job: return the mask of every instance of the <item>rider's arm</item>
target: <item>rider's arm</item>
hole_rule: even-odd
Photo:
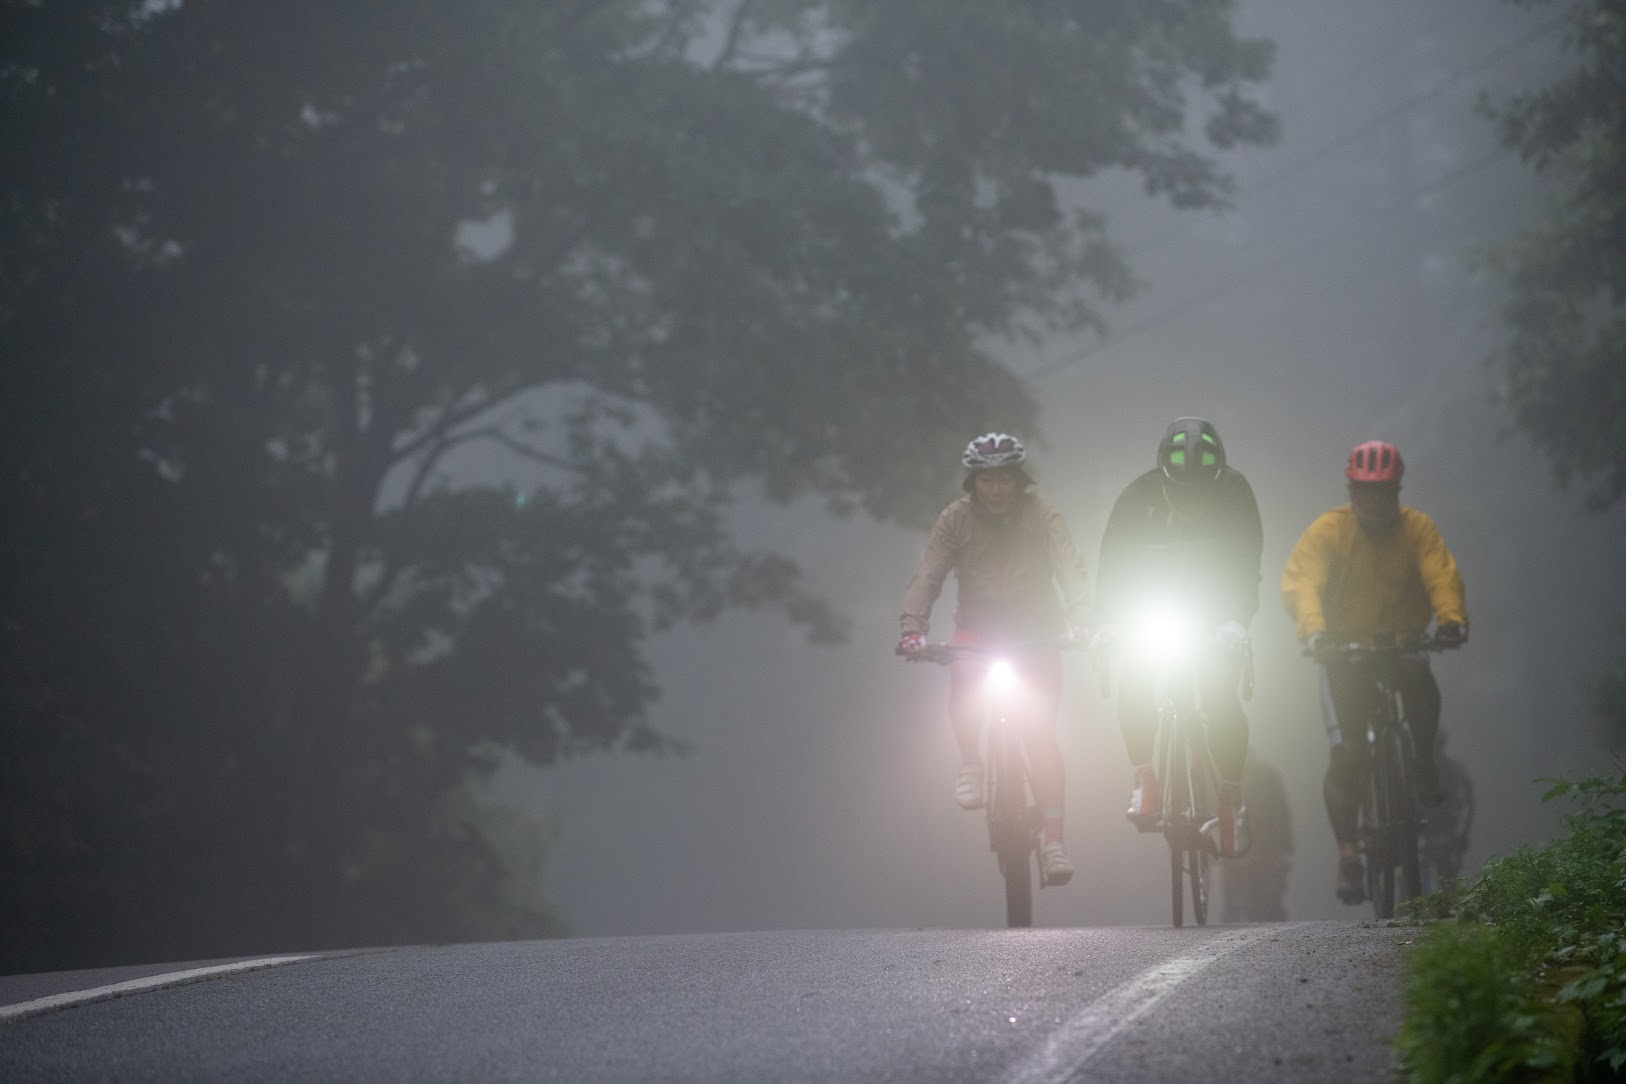
[[[1061,513],[1046,501],[1041,505],[1053,574],[1060,591],[1065,615],[1070,626],[1077,628],[1084,626],[1089,619],[1090,605],[1089,584],[1084,560],[1077,548],[1068,526]]]
[[[1133,546],[1133,513],[1135,484],[1131,483],[1118,497],[1109,515],[1103,534],[1097,568],[1097,580],[1094,621],[1098,625],[1120,623],[1124,617],[1119,611],[1121,606],[1122,580],[1127,573],[1128,552]]]
[[[1468,622],[1465,601],[1465,588],[1455,561],[1430,517],[1414,509],[1407,509],[1407,527],[1416,555],[1419,574],[1428,596],[1438,624],[1454,623],[1466,626]]]
[[[1326,631],[1326,622],[1323,610],[1323,592],[1329,575],[1337,524],[1331,515],[1323,515],[1313,522],[1304,532],[1291,551],[1282,574],[1281,586],[1284,605],[1289,616],[1295,620],[1299,639],[1306,642],[1316,633]]]
[[[928,630],[931,611],[954,564],[969,510],[963,502],[957,501],[942,512],[936,521],[904,594],[900,624],[901,633],[924,635]]]

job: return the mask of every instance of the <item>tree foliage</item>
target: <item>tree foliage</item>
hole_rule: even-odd
[[[1572,5],[1566,36],[1567,69],[1549,84],[1487,108],[1503,141],[1550,183],[1550,207],[1535,223],[1497,251],[1494,260],[1511,288],[1502,313],[1509,337],[1499,356],[1507,400],[1521,428],[1551,456],[1560,481],[1590,483],[1589,503],[1599,508],[1626,496],[1626,6],[1614,0],[1582,0]]]
[[[1561,485],[1586,484],[1588,505],[1598,511],[1626,497],[1626,4],[1616,0],[1577,0],[1569,6],[1564,70],[1547,85],[1486,107],[1503,141],[1548,182],[1550,205],[1535,223],[1493,252],[1490,263],[1503,274],[1510,290],[1502,310],[1508,340],[1494,359],[1502,375],[1505,400],[1520,429],[1550,457]],[[1626,744],[1626,685],[1621,681],[1622,661],[1594,685],[1593,698],[1610,741]],[[1518,0],[1532,5],[1550,0]]]
[[[6,951],[10,968],[358,943],[548,932],[527,834],[480,805],[477,785],[502,754],[542,763],[588,749],[668,749],[645,715],[657,691],[640,649],[650,633],[738,606],[774,607],[824,641],[842,629],[781,555],[743,550],[728,530],[729,510],[750,493],[918,524],[929,515],[968,430],[1032,427],[1036,404],[992,352],[1002,338],[1094,325],[1134,279],[1081,181],[1126,170],[1177,208],[1220,206],[1230,190],[1211,151],[1274,137],[1274,121],[1249,96],[1270,66],[1270,45],[1233,34],[1229,0],[992,2],[988,0],[598,0],[233,4],[215,0],[46,2],[0,8],[0,77],[11,153],[0,167],[0,349],[5,354],[0,509],[8,525],[0,611]],[[501,457],[509,481],[475,481],[475,456]]]

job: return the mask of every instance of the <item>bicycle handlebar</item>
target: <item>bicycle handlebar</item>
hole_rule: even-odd
[[[1300,656],[1319,660],[1330,657],[1340,656],[1353,661],[1377,658],[1395,657],[1424,652],[1436,653],[1458,649],[1463,646],[1463,642],[1441,642],[1432,635],[1425,634],[1404,641],[1382,646],[1353,643],[1339,643],[1325,644],[1317,648],[1306,646],[1301,649]]]
[[[910,661],[930,662],[946,665],[961,658],[1020,653],[1038,650],[1080,651],[1088,649],[1087,641],[1057,638],[1043,640],[984,643],[928,643],[915,651],[906,651],[901,648],[895,649],[895,655]]]

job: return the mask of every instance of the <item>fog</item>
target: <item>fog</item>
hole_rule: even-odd
[[[1497,340],[1494,286],[1467,271],[1465,253],[1510,231],[1534,199],[1526,169],[1497,149],[1473,101],[1538,80],[1555,55],[1550,12],[1486,3],[1301,3],[1255,0],[1242,4],[1241,30],[1275,38],[1279,52],[1268,99],[1284,121],[1280,144],[1230,159],[1240,190],[1227,215],[1183,216],[1109,181],[1092,187],[1147,285],[1133,302],[1109,313],[1111,336],[999,348],[1008,366],[1029,376],[1045,410],[1032,459],[1040,485],[1064,511],[1092,570],[1106,514],[1120,489],[1149,465],[1166,421],[1193,412],[1212,419],[1258,496],[1266,533],[1260,612],[1253,625],[1258,689],[1249,707],[1254,754],[1283,774],[1296,846],[1285,902],[1291,918],[1359,916],[1333,899],[1334,849],[1320,797],[1326,750],[1312,668],[1300,657],[1276,587],[1288,549],[1315,515],[1343,501],[1342,462],[1352,443],[1378,437],[1398,443],[1409,464],[1403,500],[1435,518],[1467,581],[1472,643],[1437,661],[1448,753],[1466,765],[1479,797],[1467,865],[1550,836],[1558,822],[1533,780],[1608,763],[1585,703],[1585,682],[1621,649],[1616,622],[1626,600],[1618,552],[1621,516],[1587,516],[1500,411],[1484,358]],[[779,619],[743,613],[662,635],[652,647],[663,692],[650,721],[694,748],[685,758],[593,756],[539,770],[510,765],[494,784],[498,795],[549,824],[548,891],[573,933],[587,935],[809,927],[998,925],[1001,891],[981,816],[956,809],[944,672],[894,660],[898,603],[924,534],[834,518],[820,506],[742,508],[741,534],[794,555],[812,583],[852,622],[850,644],[815,648]],[[1079,874],[1070,887],[1040,893],[1036,920],[1049,925],[1164,921],[1167,861],[1159,838],[1137,836],[1122,817],[1130,776],[1111,702],[1101,698],[1084,659],[1070,659],[1060,726],[1069,775],[1068,843]],[[951,625],[951,591],[934,611],[934,633]],[[462,472],[501,472],[499,461],[464,459]],[[967,438],[998,422],[967,416]]]

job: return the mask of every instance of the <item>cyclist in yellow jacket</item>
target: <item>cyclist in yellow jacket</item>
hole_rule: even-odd
[[[1400,644],[1425,632],[1433,618],[1438,643],[1459,647],[1469,637],[1464,586],[1455,562],[1431,518],[1398,502],[1404,463],[1394,444],[1370,440],[1353,448],[1345,471],[1351,503],[1319,516],[1292,549],[1281,579],[1286,612],[1296,621],[1298,635],[1313,651],[1325,643],[1371,643],[1378,629],[1391,630]],[[1320,658],[1323,714],[1332,748],[1323,796],[1339,849],[1338,896],[1347,903],[1359,903],[1364,896],[1362,864],[1356,846],[1356,816],[1367,773],[1364,725],[1372,684],[1359,668],[1337,658]],[[1442,795],[1434,752],[1442,699],[1425,654],[1418,652],[1399,659],[1399,685],[1415,746],[1417,788],[1424,802],[1438,802]]]

